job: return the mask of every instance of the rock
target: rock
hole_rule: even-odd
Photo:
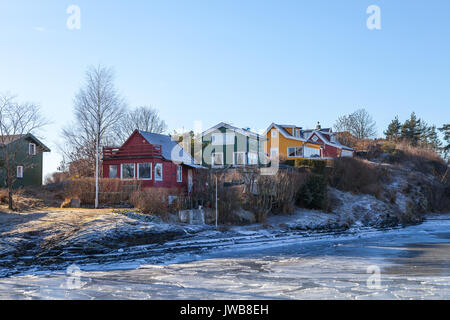
[[[180,222],[190,224],[205,224],[205,214],[203,210],[204,209],[194,209],[192,210],[183,210],[179,211],[178,215],[179,219]]]

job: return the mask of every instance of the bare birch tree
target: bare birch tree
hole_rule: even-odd
[[[130,110],[125,114],[123,118],[118,124],[116,130],[118,137],[118,141],[124,142],[136,129],[153,133],[157,133],[159,134],[164,132],[167,130],[167,126],[164,120],[160,119],[159,114],[157,110],[150,106],[142,106],[134,109]]]
[[[114,85],[114,73],[112,69],[100,65],[96,67],[89,67],[86,73],[85,83],[75,96],[74,101],[74,110],[75,122],[64,129],[62,133],[64,140],[64,146],[61,148],[66,159],[71,162],[76,161],[85,161],[91,165],[95,173],[96,183],[98,186],[99,154],[101,147],[112,144],[115,136],[114,129],[118,122],[122,119],[126,106],[124,100],[120,95]],[[96,208],[98,205],[98,187],[96,193]]]
[[[36,132],[48,123],[46,119],[42,116],[38,105],[31,103],[20,103],[16,102],[15,97],[8,94],[0,95],[0,168],[5,179],[5,184],[8,190],[9,209],[14,210],[13,197],[14,187],[17,180],[17,167],[21,166],[23,171],[33,167],[33,163],[28,150],[24,150],[24,145],[20,143],[22,139]]]
[[[357,139],[364,139],[371,138],[376,136],[376,124],[371,115],[364,109],[359,109],[351,114],[339,117],[334,126],[334,127],[337,132],[348,132],[352,135]]]

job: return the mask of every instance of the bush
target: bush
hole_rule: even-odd
[[[321,175],[312,174],[300,190],[297,195],[297,204],[303,207],[311,209],[326,209],[327,189],[327,183],[325,178]]]
[[[295,166],[301,168],[301,167],[305,167],[309,168],[315,173],[319,174],[323,174],[327,164],[327,160],[309,159],[296,159],[295,162]]]
[[[171,211],[177,206],[177,202],[175,201],[171,204],[169,204],[169,196],[177,196],[177,191],[169,189],[161,188],[146,188],[146,189],[134,191],[131,195],[130,201],[135,208],[139,209],[142,213],[147,214],[158,216],[162,218],[167,218],[167,214]]]
[[[136,181],[131,181],[116,179],[99,179],[99,202],[103,205],[118,205],[130,201],[131,194],[135,191],[140,189],[140,182]],[[80,179],[75,179],[67,183],[65,193],[66,198],[79,199],[81,200],[82,205],[95,205],[95,178],[82,178]]]
[[[379,198],[382,194],[383,190],[383,183],[389,181],[388,170],[379,165],[363,160],[355,158],[339,158],[334,160],[334,165],[328,178],[330,186],[342,191],[348,192],[368,194],[373,195]]]

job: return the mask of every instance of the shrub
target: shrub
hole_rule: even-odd
[[[339,158],[334,160],[334,165],[328,178],[329,184],[333,187],[342,191],[369,194],[379,197],[381,196],[383,189],[383,183],[389,181],[388,173],[386,169],[379,165],[363,160],[355,158]]]
[[[321,175],[313,174],[308,179],[304,185],[301,188],[297,195],[297,204],[303,207],[311,209],[325,209],[327,204],[326,202],[327,196],[327,183],[325,178]]]
[[[327,160],[309,159],[296,159],[295,162],[295,166],[298,167],[305,167],[309,168],[315,173],[319,174],[323,174],[327,164]]]
[[[99,179],[99,202],[103,205],[117,205],[129,201],[131,194],[135,191],[140,189],[140,182],[136,181],[131,181],[116,179]],[[94,205],[95,201],[95,178],[82,178],[80,179],[75,179],[67,183],[65,187],[65,198],[75,198],[81,200],[82,205]]]
[[[131,202],[135,208],[139,209],[142,213],[147,214],[158,216],[162,218],[167,218],[167,215],[170,211],[170,207],[168,199],[169,195],[175,195],[169,189],[159,188],[146,188],[146,189],[134,191],[131,195]]]

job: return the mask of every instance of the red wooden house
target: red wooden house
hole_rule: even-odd
[[[337,139],[334,132],[329,128],[322,129],[319,123],[316,129],[308,130],[303,131],[304,138],[310,141],[322,144],[321,153],[321,158],[329,158],[348,157],[352,157],[355,150],[349,147],[342,145]]]
[[[194,177],[196,169],[200,169],[204,167],[196,165],[193,158],[175,141],[170,136],[152,133],[136,130],[120,148],[103,148],[103,177],[130,180],[137,180],[141,181],[144,188],[152,187],[173,188],[183,189],[189,192],[192,191]]]

